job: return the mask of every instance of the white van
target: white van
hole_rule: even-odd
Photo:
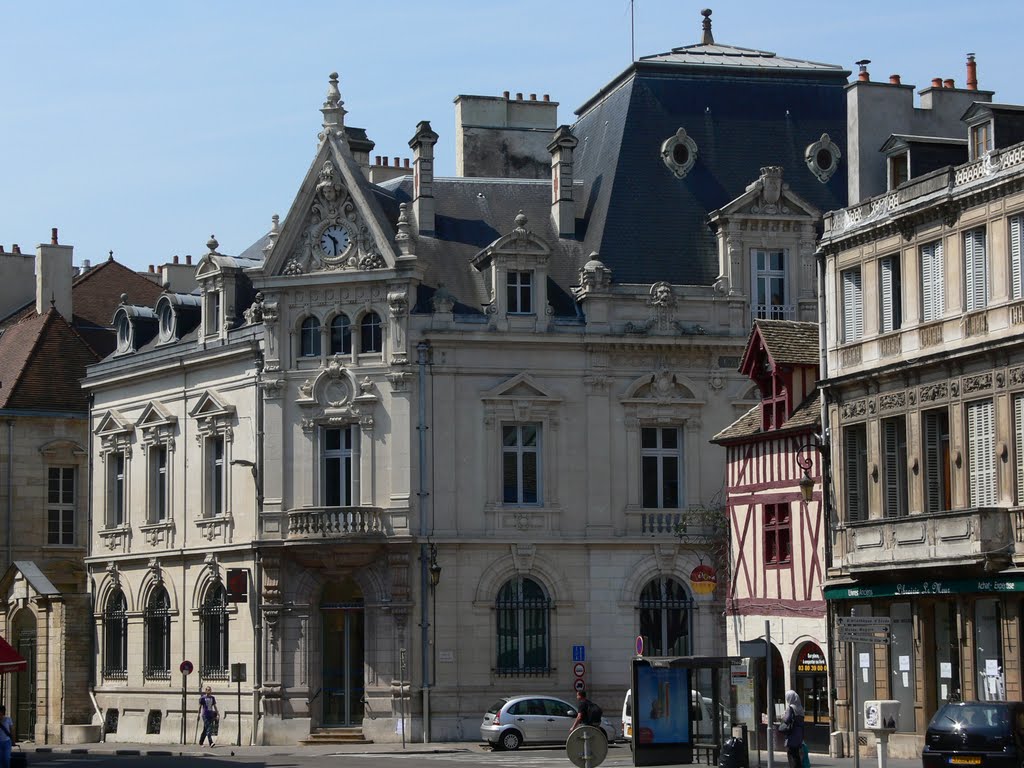
[[[708,724],[705,728],[709,727],[712,719],[712,703],[711,699],[703,696],[696,691],[691,691],[694,721],[703,721]],[[623,738],[632,743],[633,732],[632,721],[632,702],[631,689],[628,689],[623,702],[621,718]],[[731,724],[727,709],[722,706],[721,711],[723,727],[728,728]],[[697,731],[701,730],[698,725]]]

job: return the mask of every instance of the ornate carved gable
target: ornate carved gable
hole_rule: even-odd
[[[326,271],[363,271],[394,267],[396,260],[393,229],[371,192],[369,186],[352,157],[343,132],[332,131],[325,136],[315,160],[283,224],[268,258],[266,273],[278,275],[297,275]]]
[[[761,169],[761,176],[749,185],[741,195],[715,213],[719,216],[736,216],[771,217],[776,216],[817,218],[821,213],[812,205],[801,198],[782,180],[783,170],[781,166],[768,166]]]
[[[550,245],[527,227],[528,221],[526,216],[520,211],[515,220],[516,225],[511,232],[499,238],[478,253],[470,262],[478,269],[484,269],[493,261],[506,259],[521,262],[524,257],[529,264],[546,263],[551,252]]]
[[[695,400],[695,396],[692,390],[681,376],[665,368],[661,368],[653,373],[645,375],[635,380],[626,391],[623,401],[638,400],[654,400],[663,401],[686,400]]]

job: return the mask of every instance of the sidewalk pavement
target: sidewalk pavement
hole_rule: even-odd
[[[316,756],[343,754],[358,755],[387,754],[485,754],[492,751],[489,746],[476,742],[407,742],[404,747],[401,743],[337,744],[257,746],[235,746],[223,740],[214,748],[192,744],[150,744],[105,742],[89,744],[73,744],[37,745],[31,742],[22,742],[25,752],[106,755],[135,755],[158,756],[189,755],[231,755],[242,757],[301,755]],[[874,754],[870,756],[862,755],[858,767],[853,757],[836,758],[813,752],[810,756],[812,768],[878,768],[878,761]],[[887,768],[921,768],[921,759],[887,758]],[[612,745],[608,757],[629,757],[629,747],[625,742]],[[786,754],[775,752],[773,768],[787,768]],[[760,766],[751,764],[751,768],[767,768],[766,755],[762,752]],[[704,764],[694,762],[695,767]]]

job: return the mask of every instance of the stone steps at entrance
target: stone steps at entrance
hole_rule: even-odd
[[[311,732],[307,738],[299,742],[304,745],[331,744],[373,744],[372,740],[365,739],[361,727],[338,727],[336,728],[319,728]]]

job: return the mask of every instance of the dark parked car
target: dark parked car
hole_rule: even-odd
[[[929,723],[922,755],[923,768],[948,768],[952,766],[982,766],[986,768],[1024,768],[1024,702],[960,702],[943,704]]]

